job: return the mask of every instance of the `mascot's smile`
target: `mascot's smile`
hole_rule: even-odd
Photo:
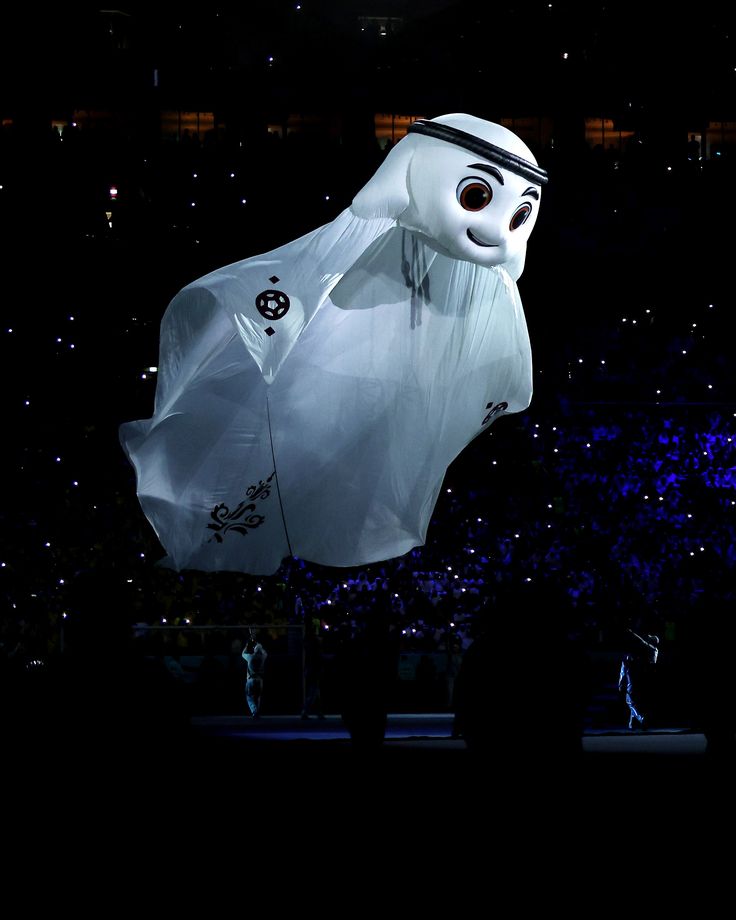
[[[490,243],[482,241],[474,235],[470,229],[468,229],[467,234],[468,238],[475,244],[482,247],[498,247],[499,244]]]

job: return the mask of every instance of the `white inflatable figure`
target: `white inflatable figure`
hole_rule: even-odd
[[[525,144],[507,128],[463,113],[415,122],[353,201],[335,220],[271,252],[220,268],[183,288],[170,303],[161,324],[159,373],[153,418],[121,425],[121,442],[136,472],[138,500],[168,555],[161,563],[176,569],[227,570],[271,575],[289,555],[328,566],[357,566],[396,557],[423,543],[447,467],[466,445],[501,415],[526,409],[532,396],[531,347],[517,287],[546,176]]]

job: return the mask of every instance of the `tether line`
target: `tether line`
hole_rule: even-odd
[[[271,426],[269,400],[267,391],[266,396],[267,416],[269,432],[269,436],[273,463],[274,473],[276,480],[276,487],[279,503],[284,530],[290,555],[294,556],[291,545],[285,518],[279,483],[279,479],[276,466],[275,456]]]

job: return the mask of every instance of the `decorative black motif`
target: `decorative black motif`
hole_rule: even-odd
[[[242,501],[231,511],[226,504],[217,504],[209,514],[215,523],[208,523],[207,528],[216,531],[213,537],[218,543],[222,543],[225,534],[231,531],[244,535],[263,524],[265,520],[265,515],[255,513],[256,502],[265,500],[269,497],[271,489],[271,483],[275,475],[275,470],[265,481],[260,480],[258,485],[250,485],[246,491],[246,499]]]
[[[288,296],[283,292],[276,290],[267,290],[260,293],[256,299],[256,306],[260,314],[265,318],[269,320],[274,320],[281,319],[288,311],[290,307],[290,301]]]
[[[275,330],[270,326],[265,328],[265,332],[269,337],[275,334]]]
[[[269,278],[269,281],[273,284],[277,283],[280,280],[278,276],[274,275]]]
[[[486,415],[481,424],[482,426],[485,425],[491,421],[498,415],[507,409],[508,409],[508,404],[505,400],[496,404],[490,402],[486,405],[486,409],[490,410]]]

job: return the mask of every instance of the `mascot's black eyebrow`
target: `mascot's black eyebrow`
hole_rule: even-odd
[[[499,183],[503,185],[505,182],[503,175],[499,169],[489,164],[477,163],[469,164],[468,169],[477,169],[488,173],[498,180]]]
[[[477,163],[467,165],[469,169],[475,169],[487,172],[499,181],[500,184],[505,184],[503,174],[496,167],[489,164]],[[522,193],[521,197],[529,196],[539,200],[540,196],[538,190],[535,188],[530,186]]]

